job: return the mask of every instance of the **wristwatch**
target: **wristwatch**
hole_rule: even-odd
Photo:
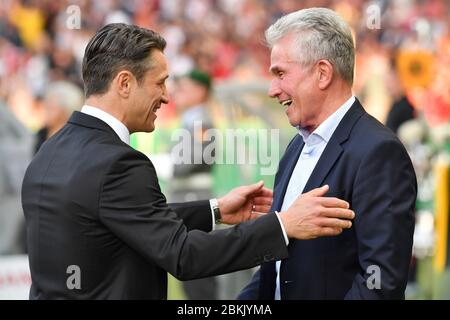
[[[214,198],[210,200],[212,210],[213,210],[215,222],[216,224],[220,224],[222,223],[222,219],[220,211],[219,204],[217,199]]]

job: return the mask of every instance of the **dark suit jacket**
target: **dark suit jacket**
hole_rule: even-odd
[[[281,299],[403,299],[408,275],[408,268],[411,256],[414,225],[414,209],[417,191],[416,178],[409,156],[401,143],[391,131],[365,112],[357,99],[336,129],[311,175],[305,187],[304,192],[326,184],[330,186],[329,196],[337,197],[348,201],[356,216],[351,227],[338,236],[302,241],[291,240],[289,246],[289,258],[282,261],[280,269]],[[289,180],[304,144],[301,136],[297,135],[291,142],[280,162],[275,181],[273,210],[280,210]],[[239,295],[239,299],[273,299],[276,285],[275,262],[263,264],[250,283]],[[375,284],[376,266],[380,267],[381,289],[368,289]],[[365,284],[370,276],[369,285]]]
[[[287,257],[287,250],[278,220],[275,215],[268,215],[257,220],[244,223],[229,229],[210,232],[212,225],[212,218],[208,200],[168,207],[164,196],[160,190],[155,169],[146,156],[123,143],[111,128],[101,120],[75,111],[66,126],[44,144],[28,168],[22,187],[22,199],[27,225],[27,237],[32,283],[30,299],[81,298],[88,299],[165,299],[167,288],[167,271],[176,277],[183,280],[220,274],[254,266],[273,259]],[[66,282],[73,273],[66,273],[72,264],[80,268],[81,288],[69,290]]]

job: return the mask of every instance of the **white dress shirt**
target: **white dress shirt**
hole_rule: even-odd
[[[108,113],[98,108],[88,105],[84,105],[81,110],[81,112],[97,118],[101,120],[110,126],[123,142],[129,145],[130,143],[130,135],[129,131],[125,125],[120,121],[116,118]]]
[[[130,135],[129,131],[125,125],[120,121],[116,118],[108,113],[98,108],[88,105],[84,105],[81,110],[82,113],[90,115],[101,120],[110,126],[123,142],[129,145],[130,143]],[[288,246],[288,238],[286,232],[278,214],[277,213],[277,217],[279,221],[286,244]],[[213,208],[213,204],[210,199],[210,205],[212,216],[212,230],[215,230],[215,218]]]
[[[342,119],[355,101],[355,97],[353,96],[348,100],[338,109],[323,122],[311,133],[304,129],[299,128],[299,133],[303,138],[305,144],[302,150],[296,165],[292,173],[284,198],[281,211],[286,211],[292,204],[302,193],[305,186],[332,135]],[[276,261],[276,272],[277,274],[276,281],[275,300],[280,300],[280,269],[281,261]]]

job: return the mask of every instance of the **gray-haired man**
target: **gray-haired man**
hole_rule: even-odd
[[[365,112],[359,101],[352,95],[352,87],[355,51],[350,27],[333,11],[325,8],[310,8],[291,13],[281,18],[266,31],[266,37],[271,49],[271,71],[273,78],[269,91],[270,96],[277,99],[283,107],[291,125],[299,129],[299,134],[294,137],[280,162],[274,189],[273,211],[286,211],[299,195],[323,184],[330,185],[329,195],[339,197],[349,202],[356,216],[353,228],[346,230],[339,236],[305,241],[291,240],[288,248],[289,258],[280,261],[264,263],[251,282],[240,294],[240,299],[400,299],[404,297],[411,255],[414,226],[414,208],[417,191],[415,174],[409,156],[401,143],[391,131]]]

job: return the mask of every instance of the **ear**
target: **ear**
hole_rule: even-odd
[[[128,98],[130,94],[131,90],[131,88],[135,79],[131,72],[127,70],[121,70],[116,76],[113,81],[115,85],[118,94],[123,98]]]
[[[318,84],[320,89],[323,90],[327,89],[331,83],[333,79],[334,73],[334,69],[332,64],[327,60],[322,59],[324,60],[320,60],[317,62],[318,80]]]

